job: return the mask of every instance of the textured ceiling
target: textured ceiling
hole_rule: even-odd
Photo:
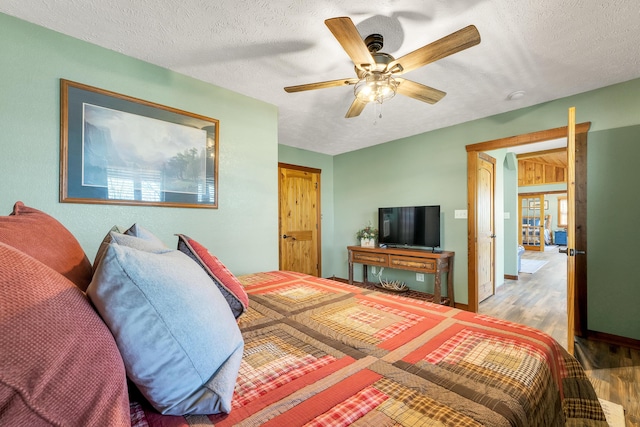
[[[640,3],[636,0],[392,0],[381,1],[289,0],[1,0],[1,12],[276,105],[279,110],[279,140],[282,144],[333,155],[602,87],[640,77]],[[481,44],[410,72],[402,76],[448,93],[438,104],[431,105],[398,95],[382,105],[382,119],[370,104],[358,118],[343,118],[353,98],[352,87],[340,87],[288,94],[282,87],[356,76],[351,62],[323,22],[327,17],[350,16],[363,38],[374,32],[385,36],[384,52],[399,57],[470,24],[477,26],[482,39]],[[508,101],[509,93],[525,90],[525,97]]]

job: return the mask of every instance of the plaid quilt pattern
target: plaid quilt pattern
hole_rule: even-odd
[[[372,410],[376,408],[384,402],[388,397],[384,394],[374,387],[368,387],[361,391],[334,407],[329,411],[317,417],[311,422],[305,424],[305,427],[340,427],[350,425]]]
[[[388,379],[384,379],[376,382],[376,387],[390,397],[377,409],[387,415],[391,419],[401,425],[418,426],[443,425],[460,426],[464,427],[469,426],[478,426],[479,424],[471,418],[445,405],[439,403],[437,399],[423,395],[415,390],[397,383]]]
[[[518,341],[505,338],[500,338],[484,333],[468,329],[464,329],[445,342],[442,346],[425,357],[425,361],[432,364],[445,363],[456,365],[462,361],[484,367],[502,375],[511,377],[526,386],[530,386],[545,358],[539,350],[534,347]]]
[[[270,291],[263,294],[264,296],[269,298],[291,308],[294,308],[303,304],[316,303],[328,295],[333,295],[333,293],[313,286],[305,285],[291,285]]]
[[[396,336],[414,326],[425,318],[415,314],[361,299],[352,299],[314,311],[308,318],[317,324],[323,326],[341,336],[372,345],[377,345]],[[300,321],[304,322],[303,316],[299,316]]]
[[[132,423],[135,427],[242,426],[390,426],[480,426],[505,427],[513,425],[608,427],[594,391],[580,365],[549,336],[532,328],[397,295],[391,295],[292,272],[269,272],[239,277],[251,299],[250,307],[238,320],[245,342],[243,357],[235,387],[231,413],[200,416],[170,417],[159,415],[142,401],[131,404]]]
[[[245,346],[242,360],[237,380],[232,404],[234,408],[242,406],[255,399],[294,380],[333,362],[336,358],[292,336],[281,330],[269,330],[257,336],[245,340]]]
[[[239,276],[237,277],[241,284],[247,289],[254,285],[263,285],[284,280],[289,280],[293,278],[297,275],[296,273],[288,272],[271,271]]]

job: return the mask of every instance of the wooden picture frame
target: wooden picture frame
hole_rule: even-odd
[[[218,208],[218,151],[219,121],[211,118],[67,80],[61,79],[60,201],[67,203],[88,203],[199,208]]]

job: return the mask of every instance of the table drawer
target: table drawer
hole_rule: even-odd
[[[384,266],[387,267],[389,266],[389,256],[386,254],[371,253],[365,252],[361,252],[353,251],[353,262],[368,265]]]
[[[436,260],[432,259],[423,259],[417,258],[391,255],[389,261],[389,268],[395,268],[408,270],[419,271],[429,273],[435,273],[436,269]]]

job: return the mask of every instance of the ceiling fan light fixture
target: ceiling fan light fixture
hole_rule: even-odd
[[[396,93],[399,83],[395,80],[391,74],[387,74],[375,71],[367,73],[357,82],[354,88],[355,97],[362,102],[367,103],[374,102],[381,103],[386,100],[391,99]]]

